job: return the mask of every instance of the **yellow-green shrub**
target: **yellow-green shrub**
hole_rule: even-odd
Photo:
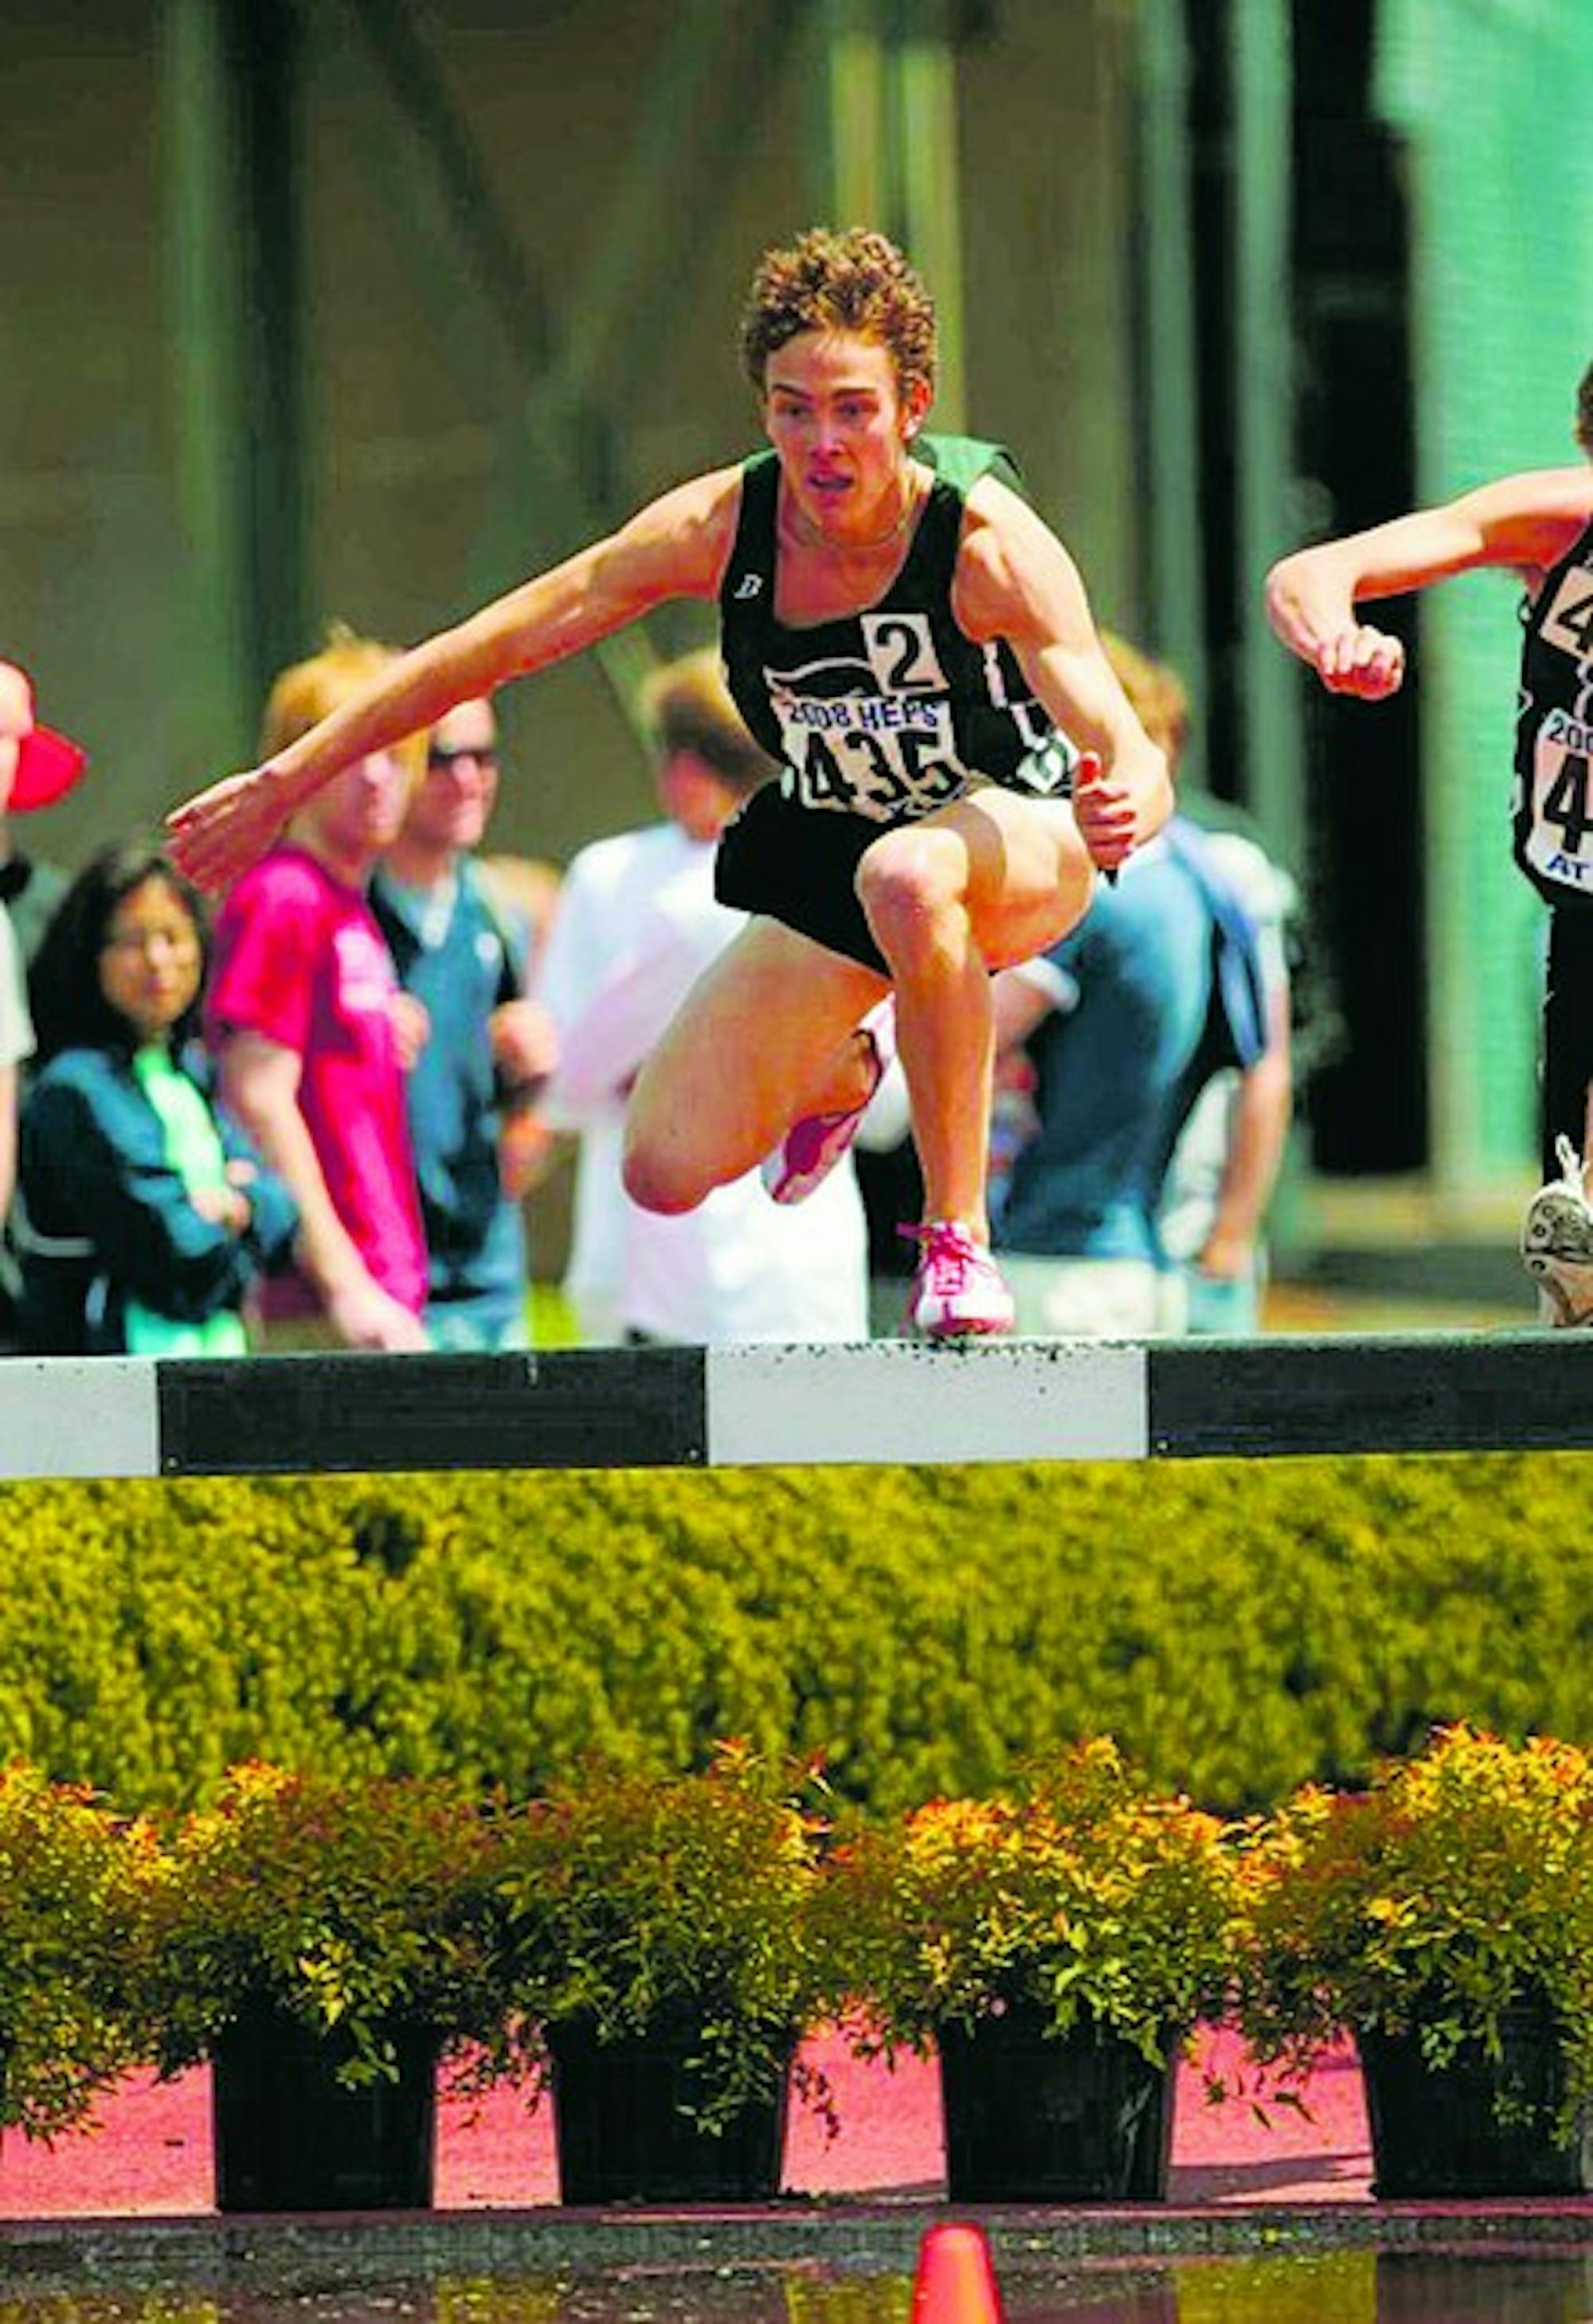
[[[11,1486],[0,1489],[0,1757],[23,1754],[60,1776],[90,1780],[129,1806],[204,1799],[229,1764],[253,1757],[324,1772],[436,1772],[529,1794],[594,1748],[652,1769],[704,1765],[717,1738],[740,1735],[768,1754],[824,1752],[838,1791],[881,1809],[991,1788],[1019,1757],[1080,1736],[1112,1733],[1153,1782],[1228,1811],[1278,1799],[1304,1779],[1362,1778],[1377,1755],[1411,1748],[1441,1719],[1593,1742],[1593,1549],[1584,1518],[1585,1457],[1570,1454],[1257,1463],[441,1476]]]

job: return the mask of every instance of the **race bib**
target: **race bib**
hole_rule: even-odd
[[[1593,892],[1593,784],[1590,780],[1590,762],[1593,759],[1593,728],[1557,708],[1546,714],[1534,745],[1529,807],[1530,820],[1524,853],[1526,864],[1541,877],[1572,890]]]
[[[880,691],[887,694],[931,690],[944,694],[948,689],[928,617],[922,613],[863,613],[859,620],[870,668]]]
[[[1542,640],[1580,661],[1593,660],[1593,571],[1583,566],[1574,566],[1563,575],[1538,632]]]
[[[769,699],[781,734],[782,788],[807,809],[846,812],[881,823],[916,818],[958,797],[973,777],[959,760],[950,703],[929,689],[939,674],[932,639],[907,617],[879,619],[868,639],[869,664],[828,662],[795,673],[765,672]],[[926,691],[884,691],[877,683],[886,674],[898,685]]]

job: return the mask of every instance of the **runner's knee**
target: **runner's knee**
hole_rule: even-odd
[[[858,866],[857,892],[873,936],[889,959],[898,960],[932,939],[949,914],[966,910],[968,874],[966,851],[951,834],[911,827],[891,832],[870,848]]]
[[[710,1187],[689,1157],[643,1139],[628,1139],[623,1154],[622,1177],[626,1194],[642,1209],[658,1214],[675,1215],[692,1210],[704,1199]]]

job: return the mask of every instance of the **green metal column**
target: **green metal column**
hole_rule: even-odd
[[[884,224],[890,211],[886,11],[882,0],[822,0],[817,14],[821,54],[817,85],[821,94],[815,169],[819,218],[836,226]]]
[[[1575,385],[1588,355],[1586,315],[1576,290],[1593,272],[1593,149],[1581,131],[1593,107],[1593,12],[1582,6],[1482,6],[1475,0],[1380,0],[1377,97],[1385,116],[1407,140],[1412,195],[1414,396],[1421,498],[1441,501],[1501,473],[1570,462]],[[1535,1048],[1544,912],[1511,864],[1507,820],[1519,651],[1513,579],[1490,573],[1449,582],[1424,595],[1412,679],[1422,687],[1434,1180],[1453,1197],[1481,1196],[1535,1175]]]
[[[244,349],[237,422],[250,450],[245,475],[249,593],[248,624],[258,693],[262,698],[276,673],[318,643],[308,585],[309,433],[308,420],[306,293],[300,175],[300,119],[306,37],[298,0],[220,0],[231,26],[231,97],[237,148],[236,266]]]
[[[239,424],[245,353],[244,320],[236,290],[236,180],[226,49],[222,14],[215,0],[165,0],[161,28],[166,272],[183,594],[184,682],[170,699],[168,742],[176,772],[184,779],[223,770],[251,754],[259,706],[246,622],[247,527],[245,518],[247,447]]]
[[[901,237],[934,292],[937,315],[938,364],[935,421],[942,429],[957,432],[966,426],[965,336],[955,51],[952,35],[951,0],[904,0],[892,53],[892,148]]]
[[[1293,421],[1294,391],[1291,306],[1292,49],[1288,0],[1234,0],[1229,17],[1229,63],[1236,142],[1234,242],[1235,292],[1235,505],[1246,796],[1273,853],[1286,865],[1302,865],[1305,841],[1303,742],[1297,672],[1272,638],[1262,606],[1262,581],[1268,565],[1294,541],[1289,516],[1294,473]]]
[[[1155,646],[1184,678],[1196,711],[1185,774],[1193,781],[1202,779],[1202,707],[1209,698],[1203,576],[1200,537],[1196,336],[1189,120],[1190,60],[1182,0],[1143,0],[1140,21],[1140,150],[1138,189],[1144,220],[1143,251],[1145,315],[1140,383],[1146,408],[1148,579]]]
[[[262,696],[276,669],[307,650],[306,445],[301,347],[302,295],[295,161],[299,27],[293,0],[166,0],[162,26],[168,273],[180,491],[188,548],[189,680],[179,715],[195,736],[178,746],[227,759],[252,750]]]
[[[938,318],[938,376],[935,420],[944,429],[965,425],[964,308],[957,117],[957,83],[951,0],[824,0],[819,13],[822,105],[815,172],[819,214],[828,224],[879,227],[902,243],[931,287]]]

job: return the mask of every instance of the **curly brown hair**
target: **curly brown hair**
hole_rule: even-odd
[[[1587,456],[1593,460],[1593,364],[1589,364],[1579,383],[1577,396],[1577,414],[1574,432],[1577,444]]]
[[[807,330],[842,329],[872,336],[889,350],[899,390],[917,381],[933,389],[935,360],[935,314],[930,293],[905,254],[881,232],[858,227],[840,231],[823,227],[808,230],[788,247],[766,250],[755,272],[741,320],[740,341],[742,367],[757,392],[763,394],[769,357],[793,337]]]

